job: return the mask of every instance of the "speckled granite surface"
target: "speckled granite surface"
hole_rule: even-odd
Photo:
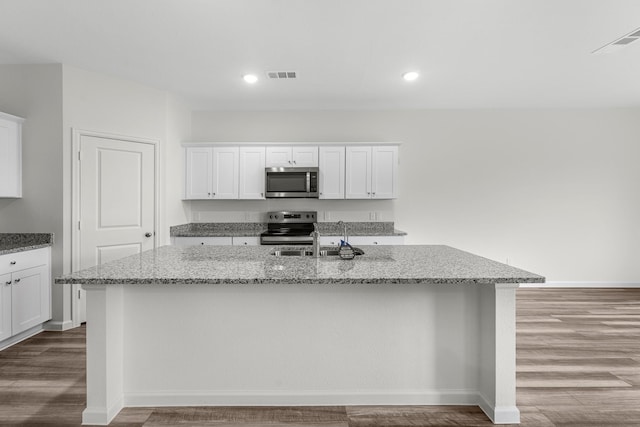
[[[53,233],[0,233],[0,255],[30,250],[37,249],[53,245],[54,239]]]
[[[277,248],[264,246],[243,247],[225,246],[166,246],[55,279],[55,283],[105,284],[129,283],[134,284],[263,284],[370,284],[387,283],[391,284],[408,283],[443,284],[478,283],[544,283],[544,277],[446,246],[401,245],[396,246],[362,246],[366,254],[349,261],[334,257],[319,258],[307,257],[276,257],[270,254]]]
[[[261,232],[267,230],[267,223],[189,223],[170,227],[170,237],[251,237],[259,236]]]
[[[267,223],[190,223],[181,225],[170,227],[170,236],[175,237],[242,237],[259,236],[261,232],[267,229]],[[394,229],[394,222],[347,222],[347,233],[351,236],[402,236],[408,233]],[[336,222],[318,222],[320,234],[327,236],[339,236],[343,235],[343,228]]]

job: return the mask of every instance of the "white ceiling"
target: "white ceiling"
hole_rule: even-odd
[[[615,53],[595,55],[590,52],[640,27],[640,0],[55,0],[0,0],[0,63],[60,63],[121,77],[175,93],[196,110],[495,108],[640,106],[640,40]],[[297,80],[267,80],[263,72],[272,70],[297,70]],[[419,70],[422,76],[411,84],[399,77],[406,70]],[[257,73],[262,80],[251,86],[242,81],[241,74]]]

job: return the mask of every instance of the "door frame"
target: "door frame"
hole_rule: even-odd
[[[71,163],[72,181],[71,237],[71,272],[80,270],[80,263],[81,255],[80,251],[81,231],[79,226],[81,219],[80,210],[81,206],[80,157],[82,138],[86,136],[110,139],[125,142],[129,142],[152,145],[154,153],[154,205],[153,209],[154,225],[153,247],[157,249],[158,237],[159,213],[159,141],[153,139],[122,135],[111,133],[72,128],[72,159]],[[71,298],[71,309],[72,327],[80,327],[79,314],[78,293],[81,288],[80,284],[73,284]]]

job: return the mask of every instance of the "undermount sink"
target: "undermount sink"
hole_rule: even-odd
[[[274,250],[271,254],[278,257],[285,256],[301,256],[299,257],[308,256],[313,256],[313,251],[309,249],[286,249],[284,250]],[[321,257],[332,256],[337,256],[339,251],[336,249],[321,249],[319,254]]]

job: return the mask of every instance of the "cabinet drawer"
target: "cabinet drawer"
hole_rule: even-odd
[[[404,236],[354,236],[349,238],[349,243],[353,245],[404,245]]]
[[[251,245],[251,246],[260,244],[259,237],[254,237],[248,236],[250,237],[233,237],[233,245],[243,245],[247,246]]]
[[[174,244],[180,246],[208,245],[233,245],[232,237],[175,237]]]
[[[40,249],[31,250],[2,255],[0,257],[0,274],[11,273],[17,271],[42,265],[48,264],[50,259],[50,248],[42,248]]]

